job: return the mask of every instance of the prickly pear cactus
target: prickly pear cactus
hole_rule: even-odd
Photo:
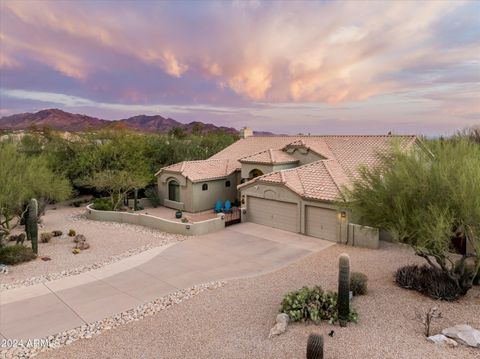
[[[312,333],[309,336],[307,344],[307,348],[306,357],[308,359],[323,359],[324,357],[324,345],[323,336],[318,334]]]
[[[28,240],[30,240],[32,245],[32,251],[36,254],[38,254],[38,204],[36,199],[31,199],[29,205],[28,213],[27,217],[26,226],[26,231]]]
[[[343,327],[347,326],[350,310],[350,300],[349,296],[350,286],[350,265],[349,256],[346,254],[341,254],[339,261],[339,269],[338,292],[338,300],[337,304],[338,308],[338,317],[340,325]]]

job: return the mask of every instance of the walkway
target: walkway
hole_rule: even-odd
[[[156,248],[99,269],[78,275],[28,287],[15,289],[0,293],[0,338],[17,339],[27,339],[40,338],[105,318],[182,289],[206,282],[258,275],[276,270],[300,258],[333,245],[334,243],[326,241],[250,223],[242,223],[218,232],[198,237],[167,247]]]

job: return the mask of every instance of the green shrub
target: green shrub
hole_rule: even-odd
[[[74,229],[70,229],[68,233],[68,236],[72,237],[76,236],[76,231]]]
[[[94,200],[92,207],[93,209],[103,211],[113,211],[114,209],[112,204],[110,200],[108,199],[102,198],[98,198]]]
[[[350,275],[350,289],[352,292],[353,296],[360,295],[364,295],[367,293],[368,289],[368,278],[365,274],[358,272],[352,272]]]
[[[0,263],[8,265],[14,265],[20,263],[29,261],[35,259],[36,257],[31,248],[20,245],[15,245],[11,246],[7,246],[0,249]]]
[[[145,195],[153,207],[157,208],[160,204],[160,199],[157,188],[155,187],[150,187],[145,190]]]
[[[462,295],[462,290],[456,283],[440,270],[428,265],[424,265],[420,266],[416,265],[408,265],[398,269],[395,273],[395,281],[402,287],[408,289],[412,289],[422,293],[434,299],[439,299],[451,301],[458,299]]]
[[[337,294],[333,292],[324,292],[320,286],[316,286],[312,288],[304,287],[299,290],[286,294],[282,302],[280,312],[287,314],[292,322],[312,320],[314,323],[318,323],[322,320],[327,320],[331,323],[338,321],[337,302]],[[349,321],[357,321],[357,313],[351,309],[349,319]]]
[[[63,232],[60,230],[54,230],[53,232],[52,230],[52,235],[55,237],[62,236]]]

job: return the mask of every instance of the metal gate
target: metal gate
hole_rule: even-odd
[[[241,221],[241,210],[238,208],[232,208],[230,212],[224,214],[225,216],[225,226],[228,226],[242,222]]]

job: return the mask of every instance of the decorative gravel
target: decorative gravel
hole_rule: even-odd
[[[138,321],[153,315],[170,307],[192,298],[196,295],[207,290],[213,290],[221,287],[226,283],[222,281],[215,281],[202,284],[191,287],[154,300],[134,308],[96,322],[88,324],[44,338],[46,345],[33,347],[28,343],[23,343],[23,346],[12,347],[12,348],[0,350],[0,357],[9,359],[18,358],[31,358],[39,353],[69,345],[80,339],[89,339],[101,333],[134,321]]]
[[[13,266],[8,266],[9,272],[5,274],[0,273],[0,290],[7,290],[15,288],[28,286],[78,274],[93,270],[156,247],[163,246],[188,239],[189,237],[165,232],[142,226],[123,223],[94,221],[86,218],[83,209],[63,207],[56,210],[49,210],[42,219],[43,223],[39,233],[60,229],[64,234],[60,237],[53,237],[50,243],[39,243],[39,257],[47,256],[52,259],[44,262],[39,258],[33,261]],[[73,238],[66,236],[70,228],[76,229],[77,234],[84,234],[91,248],[75,255],[71,252],[74,246]],[[32,277],[32,273],[38,273],[38,275]]]
[[[452,348],[437,346],[428,342],[422,333],[423,329],[414,318],[416,308],[438,307],[445,318],[433,322],[432,334],[436,334],[446,327],[464,323],[480,329],[480,287],[470,290],[467,296],[456,302],[435,301],[415,292],[400,288],[393,282],[393,273],[400,266],[413,263],[424,263],[412,251],[396,245],[383,244],[380,250],[372,250],[335,245],[305,258],[277,271],[262,276],[229,281],[226,285],[214,291],[207,291],[184,302],[145,318],[103,333],[88,340],[78,341],[69,346],[39,354],[40,359],[85,359],[108,358],[122,359],[141,358],[250,359],[275,358],[304,359],[307,340],[310,333],[315,332],[323,335],[325,344],[325,358],[364,359],[417,359],[421,358],[462,359],[479,358],[480,349],[462,347]],[[338,257],[343,252],[349,253],[351,261],[351,270],[367,273],[369,290],[367,295],[354,297],[352,304],[359,314],[359,323],[350,324],[345,328],[324,322],[319,325],[297,323],[289,324],[286,333],[271,339],[267,338],[274,323],[284,294],[305,285],[320,285],[327,290],[336,290],[338,275]],[[327,335],[333,330],[333,336]]]

